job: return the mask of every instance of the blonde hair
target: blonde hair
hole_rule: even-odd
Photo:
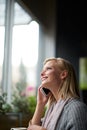
[[[68,61],[62,58],[48,58],[50,59],[46,59],[44,62],[44,64],[45,64],[50,61],[55,61],[56,65],[57,68],[58,66],[58,70],[62,71],[66,70],[68,73],[62,84],[59,88],[58,91],[58,95],[59,93],[60,97],[64,99],[72,97],[79,98],[80,96],[79,92],[79,88],[77,82],[75,71],[71,63]],[[53,96],[53,94],[50,98],[50,100],[51,102],[55,100]]]

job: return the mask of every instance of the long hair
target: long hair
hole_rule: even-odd
[[[78,84],[77,81],[75,71],[73,65],[68,61],[62,58],[48,58],[50,59],[46,59],[44,62],[45,65],[48,61],[55,61],[56,65],[56,68],[58,68],[58,70],[62,71],[66,70],[68,73],[66,77],[63,81],[62,85],[58,88],[58,93],[62,99],[64,99],[72,97],[79,98],[80,97]],[[55,100],[54,99],[53,94],[50,98],[50,100],[51,102]]]

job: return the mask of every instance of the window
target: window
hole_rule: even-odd
[[[84,58],[80,58],[79,65],[80,65],[79,69],[80,68],[79,72],[81,73],[78,75],[80,75],[79,80],[80,78],[80,89],[83,90],[87,90],[87,58],[86,57]]]
[[[5,19],[5,0],[0,0],[0,92],[1,94],[2,87],[1,83],[2,85],[2,70],[3,64],[4,50],[4,44],[5,30],[5,25],[4,27]]]
[[[19,5],[16,1],[14,3],[14,0],[6,0],[6,4],[5,5],[5,0],[0,0],[0,34],[2,34],[2,37],[0,37],[0,50],[1,48],[0,55],[0,73],[1,71],[0,78],[0,84],[1,94],[3,90],[3,92],[7,92],[8,103],[9,102],[11,101],[11,96],[13,92],[15,89],[19,89],[22,94],[27,95],[35,94],[36,80],[36,72],[38,57],[38,49],[39,29],[39,25],[36,21],[32,21],[32,17],[24,10],[24,8]],[[6,30],[4,26],[6,23]],[[6,14],[5,19],[4,18],[5,13]],[[2,70],[3,67],[3,72]],[[6,13],[5,11],[6,9]],[[4,49],[5,47],[5,51]]]
[[[25,93],[23,94],[29,95],[37,93],[35,92],[36,88],[35,90],[36,82],[36,69],[38,58],[38,42],[39,26],[37,22],[33,21],[29,24],[25,25],[15,25],[13,29],[13,39],[12,56],[12,82],[13,88],[18,87],[20,87],[20,91],[22,91]]]

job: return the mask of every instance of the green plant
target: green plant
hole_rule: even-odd
[[[13,108],[13,112],[20,112],[24,114],[31,114],[32,115],[34,113],[36,105],[36,97],[34,96],[30,96],[28,97],[24,96],[20,96],[14,95],[12,103]]]
[[[28,105],[29,109],[28,107],[29,110],[29,114],[30,112],[32,116],[33,115],[36,107],[36,96],[31,96],[27,98],[28,103],[29,101],[29,107]]]
[[[7,103],[7,95],[8,94],[4,93],[0,96],[0,113],[3,113],[4,114],[11,111],[12,109],[11,105]]]

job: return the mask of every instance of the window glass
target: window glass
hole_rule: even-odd
[[[1,83],[2,79],[2,72],[3,64],[4,50],[4,43],[5,29],[5,25],[4,27],[5,19],[5,0],[0,0],[0,94],[2,89]]]
[[[0,0],[0,26],[5,24],[5,8],[6,0]]]
[[[36,69],[38,58],[38,44],[39,30],[39,26],[37,22],[35,21],[31,21],[29,14],[28,15],[25,11],[24,13],[23,7],[22,9],[19,5],[17,7],[20,7],[20,15],[16,15],[18,10],[19,9],[15,8],[14,14],[15,13],[14,19],[16,24],[14,25],[13,30],[12,50],[12,86],[13,92],[17,89],[19,90],[21,94],[29,96],[31,95],[35,95],[36,93]],[[24,20],[26,16],[26,20],[24,22]],[[23,12],[23,16],[21,13]],[[21,14],[22,16],[22,20],[21,18]],[[30,21],[32,22],[29,22]]]
[[[80,78],[80,89],[83,90],[87,90],[87,58],[80,58],[80,65],[79,63],[80,67],[79,66],[80,70],[79,72],[80,72],[79,76],[80,76],[79,80]]]
[[[29,24],[29,23],[32,19],[30,15],[26,12],[25,11],[16,1],[14,4],[14,24],[18,25],[22,25]]]

